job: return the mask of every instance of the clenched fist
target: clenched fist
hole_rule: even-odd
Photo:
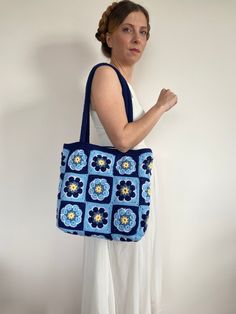
[[[156,106],[162,110],[164,112],[168,111],[170,109],[175,105],[176,105],[177,101],[177,96],[169,89],[162,89],[160,93],[159,97],[155,106]]]

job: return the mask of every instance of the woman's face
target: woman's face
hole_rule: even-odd
[[[112,53],[111,60],[117,60],[125,65],[131,65],[137,62],[141,57],[146,45],[147,39],[147,21],[145,15],[140,11],[134,11],[129,14],[119,26],[112,34],[107,34],[107,42],[108,46],[112,48]]]

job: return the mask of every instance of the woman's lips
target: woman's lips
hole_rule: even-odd
[[[136,53],[140,53],[140,50],[135,48],[129,50],[131,50],[131,51]]]

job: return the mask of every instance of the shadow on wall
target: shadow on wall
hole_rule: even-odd
[[[5,104],[7,109],[4,113],[1,129],[5,151],[3,158],[4,165],[12,165],[3,169],[4,184],[3,191],[3,203],[4,212],[11,213],[11,236],[9,236],[9,227],[1,221],[0,226],[4,247],[2,251],[7,269],[0,265],[0,314],[78,314],[80,305],[80,287],[82,260],[83,238],[68,235],[56,228],[56,202],[59,173],[60,153],[64,142],[79,141],[81,119],[83,107],[85,82],[87,78],[88,72],[93,64],[89,64],[89,60],[97,60],[90,48],[83,41],[40,43],[31,56],[31,66],[35,72],[40,91],[40,97],[36,95],[34,100],[22,104],[21,100],[16,104]]]

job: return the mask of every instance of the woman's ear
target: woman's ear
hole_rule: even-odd
[[[109,48],[112,48],[112,40],[111,36],[109,32],[107,32],[106,35],[106,42]]]

